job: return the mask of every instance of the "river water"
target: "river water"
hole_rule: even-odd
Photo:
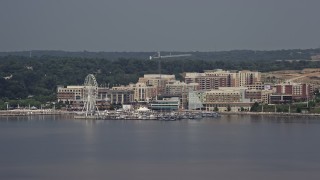
[[[276,179],[287,180],[320,180],[320,119],[304,117],[283,117],[239,115],[224,115],[219,118],[196,120],[168,121],[126,121],[118,120],[98,121],[75,120],[71,118],[60,116],[6,117],[0,117],[0,179],[8,180],[15,179],[34,179],[38,180],[61,179],[90,179],[157,180],[172,179],[197,180],[208,179],[229,180],[233,179],[242,180],[254,179],[265,180]]]

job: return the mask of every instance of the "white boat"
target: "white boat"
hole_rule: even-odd
[[[140,112],[149,112],[151,110],[146,107],[140,107],[135,111]]]

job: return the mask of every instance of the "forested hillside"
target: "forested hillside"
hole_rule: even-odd
[[[119,84],[128,84],[131,82],[137,82],[139,76],[148,73],[158,73],[158,60],[150,60],[147,58],[140,59],[126,58],[121,58],[114,60],[102,58],[63,57],[55,56],[35,56],[31,58],[27,56],[16,56],[10,55],[0,57],[0,99],[24,99],[31,95],[42,101],[54,100],[57,85],[81,85],[86,75],[90,73],[95,74],[99,85],[106,86],[111,86]],[[274,55],[273,52],[260,57],[271,60],[255,60],[256,55],[238,58],[231,52],[220,52],[221,56],[212,56],[213,59],[222,59],[218,60],[198,59],[188,59],[184,58],[174,59],[161,59],[162,73],[175,74],[177,78],[181,78],[181,73],[186,72],[203,72],[203,70],[216,69],[241,70],[245,69],[263,71],[261,72],[278,70],[312,68],[320,67],[320,62],[301,61],[289,63],[276,61],[279,55]],[[307,56],[302,53],[296,52],[293,56]],[[315,53],[318,50],[307,50],[311,53]]]
[[[187,59],[196,60],[216,61],[220,60],[222,61],[237,60],[241,61],[248,60],[258,61],[273,60],[297,60],[295,59],[309,60],[311,55],[320,54],[320,48],[316,49],[303,49],[281,50],[264,51],[242,50],[223,51],[201,52],[196,51],[188,52],[161,52],[161,54],[165,55],[170,53],[175,54],[191,54],[193,55]],[[17,56],[22,56],[29,57],[30,55],[33,57],[40,57],[44,56],[61,57],[84,58],[98,58],[103,59],[116,60],[120,58],[131,59],[129,58],[140,59],[149,59],[149,56],[153,56],[157,52],[95,52],[81,51],[77,52],[59,51],[32,50],[32,51],[6,52],[0,52],[0,56],[10,56],[8,55]]]

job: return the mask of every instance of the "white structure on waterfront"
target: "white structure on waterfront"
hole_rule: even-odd
[[[84,83],[84,91],[83,96],[84,106],[82,111],[86,113],[85,114],[86,116],[90,115],[94,115],[96,112],[96,110],[98,110],[96,106],[96,101],[98,93],[98,85],[94,75],[90,74],[86,76]]]
[[[200,92],[200,93],[197,91],[190,91],[188,95],[188,109],[190,110],[201,109],[203,107],[203,103],[202,102],[201,97],[203,93]]]

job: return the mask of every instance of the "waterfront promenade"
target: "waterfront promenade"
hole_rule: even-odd
[[[218,112],[222,115],[262,115],[279,116],[319,116],[320,118],[320,114],[310,113],[296,113],[280,112]]]
[[[0,110],[0,116],[20,116],[37,115],[52,115],[67,114],[71,114],[74,112],[63,111],[59,110],[47,109],[32,110],[28,109],[17,109],[13,110]]]
[[[0,116],[20,116],[39,115],[54,115],[71,114],[75,114],[75,112],[73,111],[55,110],[51,109],[35,110],[24,109],[21,109],[17,110],[0,110]],[[318,115],[320,118],[320,114],[310,113],[298,113],[278,112],[219,112],[220,115],[255,115],[274,116],[313,116],[317,117]],[[197,111],[191,111],[194,113]],[[79,119],[83,119],[83,118],[79,118]],[[84,118],[84,119],[88,119],[86,118]]]

